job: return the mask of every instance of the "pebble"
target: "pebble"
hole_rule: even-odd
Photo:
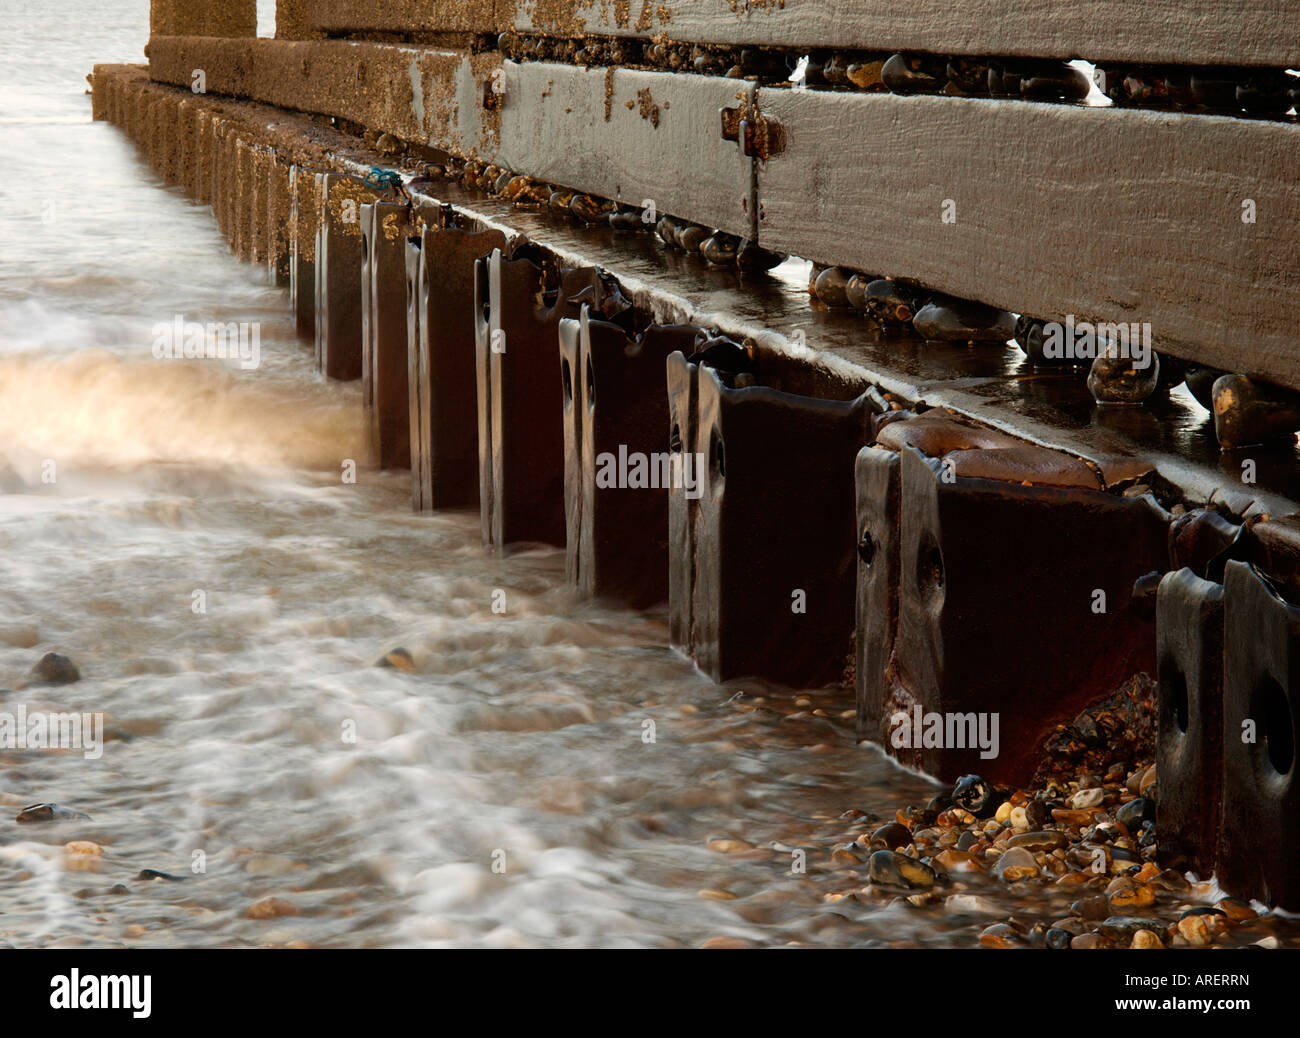
[[[1015,929],[1007,924],[996,924],[985,929],[980,935],[979,942],[982,947],[997,948],[1015,948],[1024,946],[1023,938]]]
[[[1163,943],[1158,935],[1154,932],[1148,929],[1143,929],[1137,931],[1133,936],[1131,948],[1136,949],[1152,949],[1163,948]]]
[[[1048,949],[1057,950],[1069,949],[1072,945],[1073,936],[1067,931],[1060,928],[1051,928],[1046,932],[1045,939],[1045,944]]]
[[[708,849],[721,853],[733,853],[743,851],[752,850],[754,845],[744,840],[731,838],[713,838],[706,841]]]
[[[1087,933],[1073,938],[1070,945],[1072,949],[1083,950],[1106,948],[1113,947],[1113,942],[1099,933]]]
[[[726,890],[712,889],[699,890],[697,896],[705,900],[720,901],[730,901],[736,899],[736,895]]]
[[[288,900],[272,896],[268,896],[253,903],[245,912],[246,918],[260,920],[299,915],[301,911],[298,906]]]
[[[955,894],[947,897],[944,903],[947,910],[956,913],[996,915],[1001,911],[998,905],[990,899],[974,895],[964,894]]]
[[[1068,806],[1074,811],[1085,811],[1100,806],[1105,798],[1105,790],[1099,787],[1087,789],[1082,789],[1071,796],[1067,802]]]
[[[1069,846],[1069,841],[1065,834],[1055,830],[1044,830],[1042,831],[1020,833],[1009,838],[1005,843],[1008,848],[1022,847],[1032,852],[1049,852]]]
[[[184,880],[184,876],[171,874],[150,868],[146,868],[136,875],[136,879],[140,881],[146,881],[161,880],[171,882],[180,882]]]
[[[90,815],[54,804],[45,803],[28,806],[16,816],[16,822],[25,824],[43,822],[77,820],[85,821],[90,819]]]
[[[1214,907],[1235,922],[1241,922],[1258,918],[1258,913],[1248,904],[1235,898],[1225,897],[1216,903]]]
[[[414,660],[410,652],[404,648],[398,647],[385,654],[375,665],[382,668],[390,668],[409,673],[415,670]]]
[[[1110,896],[1110,907],[1117,912],[1147,907],[1155,903],[1156,898],[1153,890],[1148,886],[1133,886],[1128,889],[1118,891]]]
[[[1015,318],[1008,312],[976,302],[943,297],[934,299],[918,310],[913,321],[915,332],[928,341],[983,342],[1005,343],[1013,338],[1015,331]]]
[[[1013,847],[1006,850],[998,860],[994,872],[1005,881],[1012,882],[1038,875],[1038,864],[1034,856],[1029,850],[1019,847]]]
[[[1153,350],[1146,367],[1137,367],[1132,359],[1119,356],[1100,354],[1094,359],[1087,378],[1087,385],[1097,403],[1137,404],[1147,400],[1155,391],[1159,382],[1159,361]]]
[[[99,871],[104,853],[103,847],[91,841],[74,841],[65,845],[65,867],[70,871],[83,871],[90,872]]]
[[[81,674],[76,664],[68,657],[51,652],[45,654],[32,668],[29,674],[30,684],[61,685],[75,683],[81,679]]]
[[[909,829],[900,823],[894,822],[880,827],[873,832],[869,838],[868,845],[872,850],[886,849],[893,850],[907,846],[912,843],[912,835]]]
[[[1203,915],[1186,915],[1176,923],[1177,933],[1190,944],[1196,947],[1208,946],[1212,940],[1209,927]]]
[[[753,943],[742,938],[727,936],[717,936],[707,940],[700,945],[700,949],[729,949],[734,950],[747,949],[755,947]]]
[[[1087,920],[1098,921],[1105,919],[1111,915],[1109,901],[1107,897],[1099,895],[1079,899],[1071,905],[1071,912]]]
[[[877,884],[915,889],[928,889],[935,884],[937,877],[933,869],[921,861],[890,850],[881,850],[874,853],[868,860],[868,875],[872,882]]]
[[[978,775],[968,775],[959,779],[955,785],[952,796],[957,805],[979,817],[987,818],[995,813],[1001,802],[991,784]]]
[[[1115,820],[1131,833],[1138,833],[1141,829],[1143,822],[1155,820],[1155,803],[1149,799],[1140,797],[1121,806],[1115,813]]]

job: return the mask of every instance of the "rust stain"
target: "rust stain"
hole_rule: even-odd
[[[639,89],[637,93],[639,113],[643,119],[649,120],[656,129],[660,125],[660,107],[653,102],[650,87]]]

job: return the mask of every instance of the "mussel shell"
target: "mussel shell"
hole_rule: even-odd
[[[696,224],[689,224],[678,228],[676,237],[678,245],[688,252],[698,251],[703,242],[711,236],[712,230]]]
[[[555,212],[570,213],[570,207],[574,194],[572,191],[562,190],[556,190],[549,195],[547,203],[549,208]]]
[[[899,94],[941,93],[947,80],[947,66],[942,60],[929,55],[908,55],[896,53],[887,60],[881,70],[881,80],[890,91]]]
[[[847,295],[847,285],[855,272],[842,267],[829,267],[821,272],[816,279],[815,286],[817,299],[829,307],[846,307],[850,305]]]
[[[739,247],[739,239],[734,236],[718,232],[705,239],[700,245],[699,250],[702,257],[712,265],[728,265],[735,262]]]

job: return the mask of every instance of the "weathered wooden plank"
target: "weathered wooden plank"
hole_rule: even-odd
[[[638,207],[652,200],[655,209],[747,237],[753,237],[752,163],[735,141],[722,140],[719,109],[753,99],[754,83],[714,77],[617,69],[590,69],[558,64],[506,62],[498,163],[541,179]]]
[[[327,33],[381,32],[402,33],[497,33],[510,27],[514,4],[496,0],[368,0],[364,5],[352,0],[314,0],[306,14],[306,22],[312,29]]]
[[[189,87],[195,68],[205,71],[207,93],[254,100],[285,108],[342,118],[412,141],[460,154],[491,156],[497,148],[498,112],[484,105],[485,88],[500,65],[499,56],[409,46],[335,40],[301,41],[270,39],[235,40],[192,37],[153,37],[148,48],[150,77],[155,81]]]
[[[765,89],[759,91],[761,109],[784,126],[786,148],[758,168],[761,244],[819,261],[917,281],[934,288],[1040,318],[1151,323],[1155,348],[1214,367],[1241,371],[1300,388],[1300,198],[1293,185],[1300,162],[1300,127],[1283,123],[1209,116],[952,98],[860,95]]]
[[[704,43],[931,51],[938,53],[1083,58],[1094,61],[1295,66],[1300,62],[1300,7],[1291,0],[1226,0],[1210,5],[1201,0],[914,0],[903,5],[892,0],[589,0],[518,0],[514,24],[519,31],[564,35],[621,35]]]

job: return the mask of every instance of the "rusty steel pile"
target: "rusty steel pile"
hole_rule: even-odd
[[[1185,7],[1191,31],[1145,34],[1140,13],[1115,16],[1085,50],[1072,14],[1021,29],[1015,49],[994,29],[940,29],[923,12],[827,28],[791,12],[618,17],[584,3],[443,5],[281,2],[277,39],[255,39],[244,21],[202,21],[211,6],[155,0],[149,67],[97,66],[94,110],[142,144],[160,175],[212,209],[233,250],[286,286],[298,326],[325,377],[360,381],[381,466],[409,470],[415,511],[478,506],[484,546],[560,545],[576,588],[639,608],[669,602],[672,643],[717,682],[752,675],[798,688],[853,684],[858,732],[909,766],[959,786],[915,827],[1007,824],[1010,837],[986,840],[1010,861],[1066,850],[1064,841],[1006,819],[1054,814],[1098,846],[1113,844],[1107,876],[1212,873],[1233,897],[1300,910],[1295,752],[1300,712],[1300,516],[1292,504],[1300,423],[1300,208],[1291,183],[1300,153],[1295,35],[1273,26],[1252,43]],[[1156,417],[1180,385],[1210,411],[1222,458],[1209,465],[1111,436],[1090,452],[1074,426],[1053,437],[1034,404],[974,408],[926,391],[926,348],[1000,357],[1013,340],[1025,355],[1023,381],[1057,378],[1091,402]],[[791,255],[812,263],[805,310],[855,327],[824,354],[757,318],[730,316],[673,285],[710,278],[758,296]],[[885,886],[923,888],[913,836],[868,828],[857,847]],[[1000,719],[997,756],[973,739],[898,738],[898,721],[936,717]],[[1126,696],[1147,702],[1152,730],[1133,737],[1078,720]],[[654,283],[602,259],[633,239],[674,273]],[[895,368],[858,363],[854,336],[920,346]],[[1168,163],[1167,178],[1115,171],[1136,138],[1142,163]],[[1108,106],[1082,104],[1094,85],[1068,58],[1094,59]],[[1115,788],[1105,804],[1081,795],[1080,770]],[[969,142],[992,134],[1015,145],[978,153]],[[1086,326],[1090,350],[1061,351]],[[878,169],[859,164],[879,140]],[[992,787],[1047,793],[984,796]],[[1280,494],[1255,483],[1262,465]]]

